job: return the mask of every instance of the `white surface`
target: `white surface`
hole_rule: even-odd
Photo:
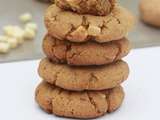
[[[130,66],[131,72],[130,76],[127,81],[123,84],[126,95],[124,102],[120,109],[113,113],[100,118],[98,119],[115,120],[159,120],[160,118],[160,92],[159,94],[160,89],[159,84],[160,86],[160,69],[159,71],[160,63],[160,48],[151,48],[147,49],[141,49],[132,51],[130,55],[126,59]],[[39,109],[37,105],[34,100],[34,92],[35,88],[40,81],[37,73],[38,61],[31,61],[27,62],[22,62],[14,63],[0,64],[0,73],[1,73],[0,77],[1,82],[0,87],[0,119],[3,120],[48,120],[61,119],[63,118],[58,118],[54,116],[46,114],[46,113]]]

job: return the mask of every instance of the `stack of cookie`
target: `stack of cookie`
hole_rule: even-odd
[[[123,88],[119,85],[128,78],[129,70],[127,63],[121,60],[121,59],[129,53],[130,49],[130,42],[125,37],[132,27],[134,22],[134,18],[128,11],[117,4],[115,0],[55,0],[55,4],[51,5],[47,10],[45,16],[45,24],[48,31],[43,41],[43,50],[47,57],[41,60],[38,71],[40,76],[44,81],[36,88],[36,101],[45,111],[60,116],[76,118],[95,118],[114,111],[121,106],[124,96]]]

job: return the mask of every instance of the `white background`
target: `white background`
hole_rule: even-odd
[[[130,75],[127,81],[123,84],[126,94],[125,99],[120,109],[113,113],[100,118],[98,119],[117,120],[159,120],[160,118],[160,78],[160,48],[152,48],[133,50],[127,58],[124,59],[129,63],[130,69]],[[22,62],[12,63],[0,64],[0,120],[46,120],[63,119],[50,115],[49,115],[42,111],[34,101],[34,92],[35,88],[40,81],[37,73],[38,61],[30,61],[26,62]]]

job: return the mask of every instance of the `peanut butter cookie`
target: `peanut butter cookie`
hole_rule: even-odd
[[[109,15],[105,16],[82,15],[69,11],[65,11],[61,9],[55,5],[51,5],[47,10],[45,16],[45,24],[48,31],[50,35],[60,40],[68,40],[74,42],[83,42],[91,39],[92,40],[102,43],[123,38],[129,32],[132,27],[134,23],[134,17],[125,9],[119,6],[115,6],[111,13]]]
[[[75,43],[67,41],[61,41],[47,34],[44,39],[43,42],[43,50],[47,56],[49,58],[53,61],[59,63],[66,63],[70,65],[93,65],[99,65],[108,64],[118,60],[125,56],[129,53],[131,47],[130,46],[130,42],[125,38],[116,41],[104,43],[100,43],[102,44],[92,41],[90,41],[82,43]]]
[[[95,91],[73,92],[64,90],[60,88],[56,87],[44,82],[43,82],[36,88],[35,98],[37,102],[43,110],[44,110],[49,113],[52,113],[59,116],[75,118],[94,118],[99,117],[109,112],[109,113],[114,111],[119,108],[122,102],[123,102],[124,96],[123,88],[120,86],[116,87],[112,89],[100,91]]]
[[[97,66],[75,67],[77,66],[72,67],[64,64],[56,64],[51,62],[47,59],[43,59],[40,63],[38,70],[40,77],[42,77],[42,79],[51,84],[54,86],[55,85],[62,88],[69,90],[79,91],[88,90],[102,90],[111,88],[115,87],[119,85],[125,80],[128,78],[129,70],[127,63],[126,63],[122,61],[118,61],[114,63],[107,65],[101,66]]]
[[[142,20],[146,23],[157,27],[160,27],[160,0],[151,0],[153,1],[149,0],[141,0],[140,5],[140,11]]]
[[[116,3],[116,0],[55,0],[56,5],[61,8],[65,10],[68,10],[76,12],[80,14],[85,14],[100,15],[106,15],[110,13],[114,7]]]

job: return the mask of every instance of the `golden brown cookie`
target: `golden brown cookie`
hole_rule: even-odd
[[[55,5],[51,5],[47,10],[45,14],[45,24],[48,31],[51,36],[55,37],[60,40],[68,40],[74,42],[83,42],[91,39],[93,40],[101,43],[120,39],[124,37],[129,31],[132,27],[134,23],[134,17],[125,9],[119,6],[115,6],[111,13],[109,15],[105,16],[82,15],[69,11],[65,11],[61,9]]]
[[[37,87],[36,91],[35,96],[37,102],[43,110],[44,109],[46,112],[51,113],[52,113],[59,116],[75,118],[94,118],[99,117],[105,114],[105,113],[112,112],[119,108],[122,103],[124,98],[124,94],[123,89],[121,86],[116,87],[112,89],[100,91],[95,91],[73,92],[64,90],[60,88],[56,87],[44,82],[43,82]]]
[[[59,63],[66,63],[70,65],[93,65],[97,65],[108,64],[118,60],[125,56],[129,53],[131,47],[130,46],[130,42],[125,38],[116,41],[104,43],[99,43],[92,41],[81,43],[75,43],[67,41],[61,41],[49,35],[46,35],[43,41],[43,50],[47,56],[49,58],[53,61]]]
[[[72,67],[64,64],[56,64],[51,62],[47,59],[43,59],[40,63],[38,70],[40,77],[51,84],[65,89],[77,91],[88,90],[100,90],[112,88],[119,85],[125,80],[128,78],[129,70],[127,63],[126,63],[122,61],[118,61],[114,63],[108,65],[100,66],[96,66],[76,67],[77,66]]]
[[[105,15],[109,14],[114,7],[116,3],[116,0],[55,0],[56,5],[61,8],[65,10],[68,10],[76,12],[80,14],[85,14],[100,15]]]
[[[140,5],[140,11],[142,20],[146,23],[154,26],[160,27],[160,0],[141,0]]]

